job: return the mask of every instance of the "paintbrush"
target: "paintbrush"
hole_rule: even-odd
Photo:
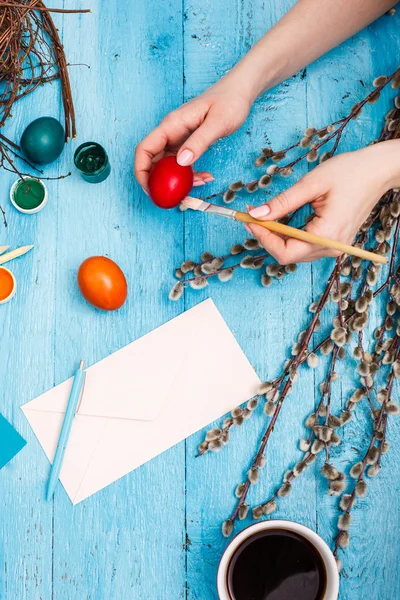
[[[24,246],[16,249],[0,256],[0,265],[12,260],[25,254],[31,250],[34,246],[32,245],[28,245],[30,246]]]
[[[197,198],[191,197],[186,197],[181,203],[187,208],[221,216],[244,223],[253,223],[279,234],[324,247],[335,249],[342,253],[355,256],[381,264],[386,264],[388,259],[375,253],[368,251],[305,231],[274,221],[261,221],[253,218],[249,214],[209,203]]]

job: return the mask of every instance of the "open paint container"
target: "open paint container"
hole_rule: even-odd
[[[0,305],[4,304],[10,300],[15,295],[16,291],[16,281],[14,275],[7,268],[0,266]]]
[[[111,172],[111,166],[105,149],[99,144],[95,142],[87,142],[80,145],[76,150],[74,154],[74,164],[79,171],[82,178],[89,183],[99,183],[107,179]]]
[[[47,203],[48,199],[47,189],[42,180],[28,176],[14,182],[10,191],[10,200],[14,207],[20,212],[26,214],[33,214],[42,210]]]

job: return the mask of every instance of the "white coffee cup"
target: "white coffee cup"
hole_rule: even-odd
[[[314,547],[322,558],[326,572],[326,589],[322,600],[337,600],[339,591],[339,575],[335,559],[331,550],[322,538],[309,528],[294,522],[282,520],[267,520],[255,524],[248,527],[235,536],[226,549],[221,559],[217,576],[217,587],[220,600],[235,600],[231,595],[228,589],[228,571],[230,563],[237,549],[251,536],[265,530],[269,529],[291,531],[301,536],[310,542]]]

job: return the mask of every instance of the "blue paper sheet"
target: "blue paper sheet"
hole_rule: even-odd
[[[0,469],[4,467],[26,444],[26,442],[6,419],[0,414]]]

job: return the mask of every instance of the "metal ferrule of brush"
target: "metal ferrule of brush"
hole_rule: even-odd
[[[233,220],[235,220],[236,213],[237,211],[233,209],[229,209],[225,207],[224,207],[211,204],[210,205],[206,210],[206,212],[219,215],[227,218]]]

